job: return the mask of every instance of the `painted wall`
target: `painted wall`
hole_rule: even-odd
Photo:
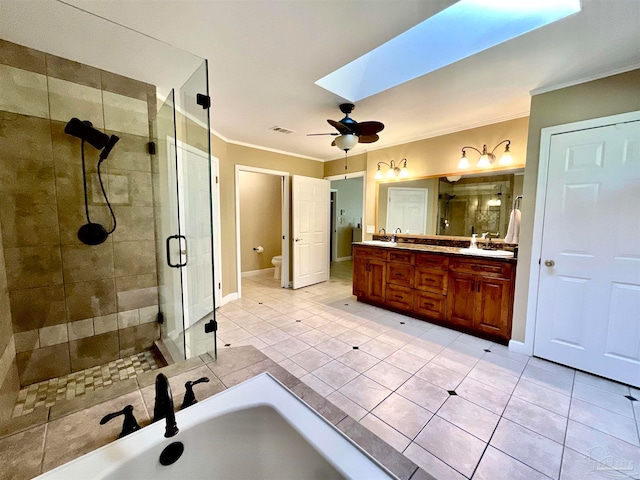
[[[286,172],[292,175],[300,175],[317,178],[323,178],[323,163],[280,153],[267,151],[226,142],[212,133],[212,154],[220,159],[220,200],[222,259],[221,271],[222,275],[222,297],[237,292],[237,260],[235,198],[235,169],[236,165],[255,167]]]
[[[363,177],[354,178],[331,181],[331,189],[338,189],[336,211],[337,221],[337,259],[351,257],[352,251],[353,231],[361,222],[363,218]]]
[[[149,118],[155,111],[155,88],[150,85],[0,40],[0,164],[0,222],[20,383],[24,385],[105,363],[150,347],[157,334],[157,286],[151,170],[151,160],[146,148],[150,132]],[[120,140],[103,166],[103,179],[119,225],[105,243],[97,246],[86,246],[77,239],[77,229],[85,223],[80,140],[63,133],[66,122],[73,117],[91,121],[98,130],[119,135]],[[85,148],[87,163],[91,220],[110,227],[111,219],[102,196],[96,173],[97,151],[89,144]]]
[[[528,142],[523,190],[522,221],[517,272],[512,336],[514,340],[523,341],[525,336],[526,314],[528,299],[530,264],[533,253],[532,247],[533,224],[540,152],[540,137],[542,128],[622,113],[631,112],[640,110],[640,68],[632,71],[533,96],[531,102]]]
[[[239,172],[239,192],[240,224],[241,272],[245,272],[273,268],[271,260],[274,256],[282,254],[282,178],[278,176],[251,172]],[[265,250],[261,253],[255,252],[252,248],[262,246]]]

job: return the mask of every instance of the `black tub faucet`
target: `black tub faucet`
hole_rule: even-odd
[[[165,437],[169,438],[176,435],[179,430],[175,418],[174,405],[171,391],[168,379],[164,374],[161,373],[157,375],[155,385],[155,402],[153,423],[164,418],[166,419],[166,424]]]

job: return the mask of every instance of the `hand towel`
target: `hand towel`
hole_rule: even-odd
[[[514,209],[511,213],[507,233],[505,239],[505,243],[512,243],[516,244],[519,243],[519,238],[521,218],[521,213],[519,209]]]

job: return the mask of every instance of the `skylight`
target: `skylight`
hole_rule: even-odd
[[[465,58],[580,11],[580,0],[461,0],[456,3],[366,54],[315,82],[318,85],[352,102],[360,100],[441,68]]]

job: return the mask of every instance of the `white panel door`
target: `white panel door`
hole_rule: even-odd
[[[640,386],[640,121],[554,135],[551,137],[539,280],[534,351],[535,355],[625,383]]]
[[[293,288],[296,289],[328,280],[330,264],[329,258],[330,210],[330,182],[327,180],[293,175],[292,211],[293,223]]]
[[[182,262],[187,264],[181,268],[186,329],[213,311],[213,299],[214,291],[212,265],[212,247],[211,214],[212,204],[211,200],[210,167],[208,154],[185,144],[181,144],[178,153],[178,176],[181,232],[185,238],[181,242],[181,250]]]
[[[422,235],[426,234],[428,189],[424,188],[405,188],[389,187],[387,197],[387,214],[386,231],[390,234],[397,228],[401,229],[402,233],[409,233],[418,235]]]

